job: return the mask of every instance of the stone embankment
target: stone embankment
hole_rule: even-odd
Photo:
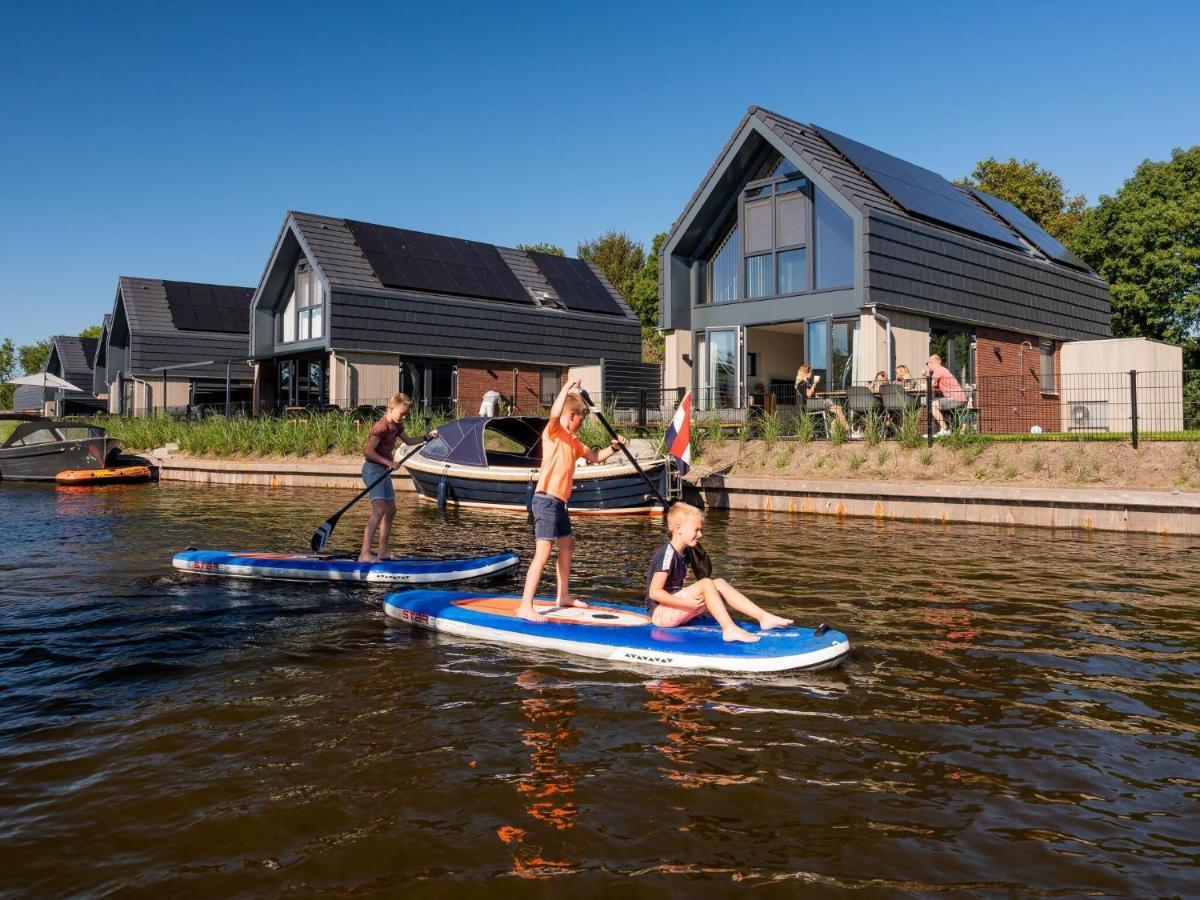
[[[914,483],[861,480],[813,480],[778,477],[709,474],[695,481],[708,508],[762,511],[786,514],[871,518],[881,522],[897,520],[945,524],[962,523],[1153,533],[1182,536],[1200,536],[1200,493],[1190,491],[1057,487],[1023,487],[988,484]],[[275,460],[239,460],[180,457],[162,449],[153,454],[162,480],[228,485],[361,489],[360,461],[346,457],[294,458]],[[397,490],[412,491],[411,480],[397,476],[394,481]]]

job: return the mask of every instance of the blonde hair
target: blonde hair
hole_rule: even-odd
[[[795,381],[800,381],[802,377],[806,379],[812,374],[812,367],[806,364],[801,364],[797,370]]]
[[[412,404],[412,401],[408,395],[402,392],[397,392],[391,396],[388,402],[388,407],[395,407],[402,406],[411,408]]]
[[[905,364],[898,364],[895,369],[895,374],[897,378],[910,378],[910,370]]]
[[[673,533],[680,524],[694,515],[699,517],[703,523],[704,515],[701,509],[689,504],[680,502],[673,505],[668,512],[667,517],[667,522],[669,530]]]
[[[564,413],[577,413],[586,418],[590,410],[587,404],[578,393],[572,392],[566,395],[563,409]]]

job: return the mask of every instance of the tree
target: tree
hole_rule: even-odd
[[[41,372],[44,368],[49,356],[51,348],[51,339],[47,339],[28,345],[21,345],[17,351],[24,374],[32,374]]]
[[[1031,160],[1018,161],[1014,156],[1003,162],[991,156],[977,164],[971,175],[956,182],[960,186],[978,189],[1015,205],[1044,229],[1065,244],[1080,226],[1087,213],[1087,201],[1083,195],[1068,196],[1060,177]]]
[[[16,352],[11,338],[5,338],[0,345],[0,409],[11,410],[16,386],[3,383],[16,376]]]
[[[662,334],[658,331],[659,311],[659,281],[660,249],[667,237],[667,233],[662,232],[655,235],[643,266],[634,277],[628,302],[642,322],[643,338],[643,360],[650,362],[662,362],[664,349]]]
[[[562,247],[549,243],[543,242],[534,244],[518,244],[517,249],[527,252],[534,252],[563,257],[566,254]]]
[[[1184,345],[1195,365],[1197,344],[1200,339],[1200,144],[1187,150],[1173,149],[1170,162],[1144,161],[1113,196],[1103,195],[1071,242],[1071,248],[1110,283],[1113,313],[1112,328],[1115,336],[1142,336]]]
[[[102,325],[92,325],[79,332],[79,337],[84,338],[92,338],[99,339],[102,333]]]
[[[632,305],[632,292],[634,280],[645,263],[645,251],[641,244],[635,241],[622,231],[610,230],[599,238],[578,244],[578,256],[596,265],[621,296]]]

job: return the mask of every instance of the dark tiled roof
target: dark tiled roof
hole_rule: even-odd
[[[94,338],[84,338],[76,336],[57,335],[52,338],[53,352],[47,360],[47,368],[53,361],[57,361],[56,374],[86,393],[90,393],[92,381],[92,367],[98,341]]]
[[[304,246],[315,263],[332,285],[344,288],[369,288],[382,291],[394,290],[384,284],[357,242],[347,220],[291,210],[288,215],[294,224]],[[495,249],[534,303],[558,302],[562,300],[529,253],[521,250],[490,244]],[[636,318],[633,312],[596,266],[587,263],[602,286],[610,295],[621,316],[628,318]],[[456,292],[448,288],[445,293],[452,296]]]
[[[243,360],[249,357],[248,344],[251,288],[214,285],[120,276],[118,303],[123,303],[130,327],[130,352],[127,365],[130,372],[141,375],[154,373],[159,367],[200,361],[229,359]],[[245,327],[237,331],[184,329],[177,326],[168,297],[168,292],[175,284],[198,288],[197,295],[205,295],[204,288],[215,288],[222,292],[244,292],[246,299]],[[218,365],[177,370],[171,374],[183,377],[223,377],[223,370]],[[249,370],[244,363],[234,363],[234,378],[248,378]]]
[[[880,211],[896,217],[916,220],[947,233],[978,239],[978,235],[970,232],[961,232],[945,223],[921,218],[910,213],[819,133],[816,126],[799,122],[759,106],[750,106],[684,208],[684,215],[695,204],[731,149],[747,122],[753,119],[768,129],[836,188],[839,192],[865,215]],[[969,193],[964,191],[965,198],[1015,237],[1018,232]],[[685,216],[681,215],[671,227],[672,238]],[[1030,246],[1027,256],[1041,259],[1040,255]],[[1057,268],[1065,268],[1055,259],[1044,260]]]

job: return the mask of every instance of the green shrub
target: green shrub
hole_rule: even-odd
[[[759,421],[762,440],[768,450],[774,447],[781,437],[782,431],[782,421],[778,411],[774,411],[763,416]]]
[[[855,452],[851,456],[848,462],[849,468],[853,471],[857,471],[866,461],[867,457],[865,453]]]
[[[918,460],[921,465],[926,466],[932,465],[933,457],[933,453],[931,449],[926,447],[921,449],[918,455]]]
[[[842,424],[840,420],[834,420],[830,428],[830,442],[836,447],[840,446],[848,440],[849,434],[848,429]]]
[[[796,438],[801,444],[806,444],[811,442],[815,434],[815,424],[813,418],[804,413],[797,413],[793,421],[793,430]]]
[[[924,440],[922,436],[923,432],[921,410],[914,408],[909,408],[904,411],[897,426],[897,438],[902,446],[910,449],[914,449],[920,446]]]
[[[867,412],[864,418],[864,439],[867,444],[871,446],[877,445],[883,441],[885,437],[885,422],[883,414],[875,410],[872,410]]]

